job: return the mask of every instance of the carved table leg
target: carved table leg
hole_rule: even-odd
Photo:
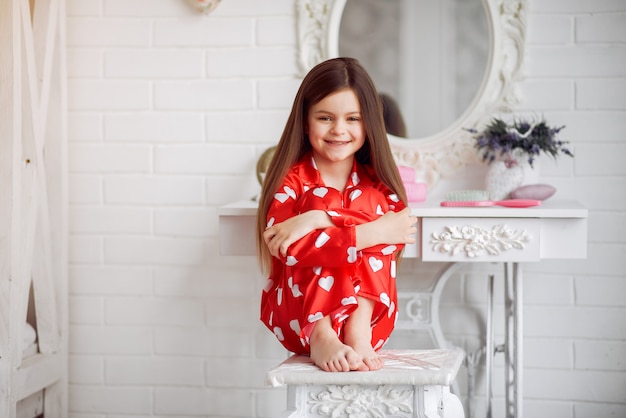
[[[496,353],[493,328],[494,298],[494,294],[493,290],[494,286],[494,275],[489,275],[488,288],[487,320],[486,339],[486,353],[485,357],[486,377],[486,389],[487,405],[486,418],[492,418],[492,399],[493,359]]]
[[[522,386],[523,382],[522,377],[523,369],[523,308],[521,266],[517,263],[505,263],[505,368],[506,400],[506,418],[522,418]]]

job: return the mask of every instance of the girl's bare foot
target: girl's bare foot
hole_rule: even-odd
[[[311,358],[316,365],[325,371],[332,372],[346,372],[356,370],[368,370],[363,361],[362,357],[351,347],[341,342],[335,332],[330,325],[330,319],[324,318],[316,323],[310,337],[310,344]]]
[[[372,335],[371,322],[372,313],[374,308],[374,301],[362,297],[358,297],[358,307],[346,322],[344,329],[344,339],[346,344],[353,348],[356,353],[360,356],[367,370],[378,370],[383,368],[384,362],[372,347],[371,342]]]
[[[363,362],[367,369],[373,371],[382,369],[384,365],[384,361],[372,347],[369,339],[360,342],[352,341],[353,342],[346,341],[361,357]]]

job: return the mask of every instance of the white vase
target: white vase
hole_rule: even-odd
[[[490,200],[500,200],[507,199],[510,192],[518,188],[523,184],[526,170],[530,168],[528,162],[528,157],[526,153],[518,152],[513,152],[502,159],[492,162],[487,172],[485,187],[489,194]]]

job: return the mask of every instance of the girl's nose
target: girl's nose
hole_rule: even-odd
[[[338,120],[332,125],[331,129],[331,133],[338,135],[343,134],[345,131],[345,125],[342,120]]]

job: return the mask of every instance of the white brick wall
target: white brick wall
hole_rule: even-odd
[[[258,321],[258,300],[262,282],[254,257],[218,257],[216,206],[249,198],[259,192],[254,172],[257,156],[279,137],[299,82],[296,77],[294,0],[226,0],[209,16],[197,14],[182,0],[67,0],[70,203],[70,418],[170,417],[275,417],[284,406],[285,392],[263,386],[263,373],[285,356],[283,351]],[[588,259],[571,262],[552,261],[529,265],[525,272],[525,413],[529,417],[572,418],[626,416],[626,181],[626,3],[622,0],[530,0],[528,77],[522,86],[526,99],[519,111],[544,115],[551,123],[567,125],[562,135],[572,141],[576,158],[542,162],[542,181],[556,185],[559,196],[576,198],[590,209]],[[487,273],[494,268],[474,266],[450,282],[443,299],[442,320],[450,339],[469,348],[477,346],[483,331]],[[503,361],[497,358],[495,415],[503,416]],[[409,287],[413,270],[431,272],[435,269],[407,261],[401,287]],[[480,371],[477,392],[484,397],[484,374]],[[474,410],[484,412],[484,399],[479,399]]]

